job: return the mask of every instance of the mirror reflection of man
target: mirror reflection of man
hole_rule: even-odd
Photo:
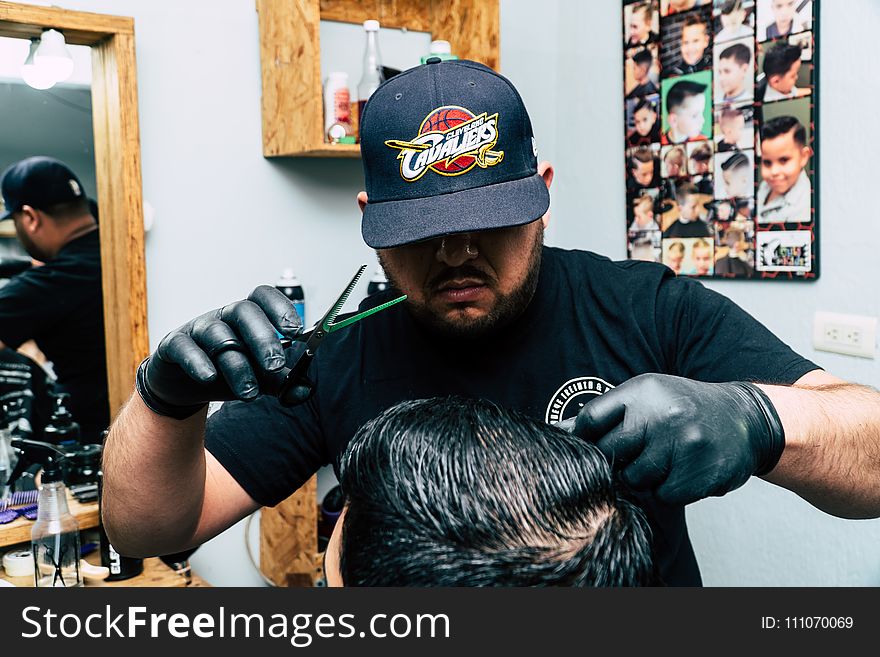
[[[0,345],[14,348],[31,339],[53,364],[59,391],[70,394],[69,410],[80,425],[83,442],[99,442],[101,432],[110,424],[105,353],[100,251],[98,223],[80,180],[67,165],[53,158],[36,156],[14,163],[4,172],[0,186],[6,210],[1,219],[12,218],[18,239],[32,258],[43,263],[13,277],[0,291]]]

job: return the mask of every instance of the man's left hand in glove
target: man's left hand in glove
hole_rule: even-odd
[[[636,377],[586,404],[573,422],[567,421],[565,427],[580,437],[595,443],[619,474],[623,482],[634,490],[652,492],[658,500],[671,505],[684,505],[709,496],[720,496],[743,485],[751,476],[767,474],[775,467],[785,446],[783,427],[775,408],[765,393],[754,384],[745,382],[707,383],[661,374],[645,374]]]

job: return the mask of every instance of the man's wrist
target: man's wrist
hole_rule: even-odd
[[[758,476],[764,476],[773,470],[779,462],[785,447],[785,431],[778,413],[771,399],[761,387],[753,383],[747,382],[737,382],[738,387],[753,401],[753,405],[758,413],[757,421],[767,439],[762,441],[763,449],[759,449],[761,457],[754,474]],[[762,433],[759,428],[758,433]]]
[[[149,389],[146,379],[146,369],[152,356],[144,359],[139,366],[136,375],[135,387],[138,394],[145,405],[154,413],[161,416],[179,420],[184,420],[190,418],[201,410],[207,407],[207,403],[184,406],[175,405],[165,402],[154,395]]]

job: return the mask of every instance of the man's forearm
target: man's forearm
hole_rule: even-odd
[[[102,507],[104,525],[111,542],[122,553],[134,556],[145,556],[175,552],[189,546],[197,529],[204,499],[205,483],[205,458],[203,445],[206,411],[201,411],[184,421],[173,420],[159,416],[148,409],[135,393],[125,405],[111,428],[105,444],[103,468],[104,480]]]
[[[786,446],[778,465],[764,479],[795,492],[815,506],[833,515],[848,518],[871,518],[880,516],[880,393],[869,387],[843,382],[820,385],[808,384],[806,388],[800,383],[790,387],[761,385],[775,406],[785,429]]]

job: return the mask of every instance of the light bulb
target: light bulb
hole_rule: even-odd
[[[73,74],[74,62],[68,50],[62,33],[53,29],[42,32],[40,47],[34,55],[34,61],[37,66],[44,67],[50,71],[54,77],[56,83],[66,80]]]
[[[39,66],[35,63],[34,58],[35,54],[39,47],[40,43],[39,39],[33,38],[31,41],[28,55],[20,70],[22,78],[27,85],[35,89],[41,90],[45,90],[54,86],[56,80],[52,71],[45,67]]]

